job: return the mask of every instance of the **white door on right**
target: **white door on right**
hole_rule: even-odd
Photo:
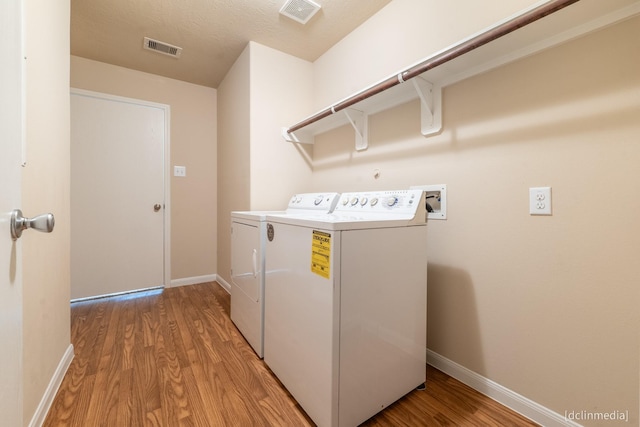
[[[166,122],[168,118],[168,107],[90,92],[73,90],[71,97],[71,215],[73,223],[71,230],[71,300],[113,294],[161,286],[165,285],[164,269],[165,191],[164,186]]]

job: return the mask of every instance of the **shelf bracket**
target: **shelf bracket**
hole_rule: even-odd
[[[287,127],[282,127],[281,132],[283,138],[288,142],[294,143],[309,144],[314,144],[314,137],[309,133],[302,130],[297,130],[299,131],[289,133]]]
[[[365,112],[354,109],[347,108],[343,110],[347,118],[351,124],[354,129],[355,133],[355,147],[356,151],[361,151],[367,149],[368,145],[368,116]]]
[[[437,134],[442,130],[442,90],[441,86],[432,83],[419,76],[411,80],[417,92],[420,99],[421,111],[421,134],[426,137]]]

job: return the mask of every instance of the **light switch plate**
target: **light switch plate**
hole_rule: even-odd
[[[174,176],[179,177],[186,177],[186,167],[184,166],[174,166]]]
[[[530,215],[552,215],[552,208],[551,187],[534,187],[529,189]]]

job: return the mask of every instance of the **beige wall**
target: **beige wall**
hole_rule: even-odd
[[[28,230],[21,238],[23,261],[23,391],[24,395],[23,418],[26,425],[32,418],[62,358],[70,344],[70,332],[69,285],[70,281],[69,256],[70,251],[69,196],[69,19],[69,0],[53,2],[41,0],[24,1],[26,65],[26,123],[27,165],[23,170],[22,208],[24,215],[31,217],[51,211],[55,216],[55,229],[50,235]]]
[[[171,177],[171,279],[175,280],[215,274],[217,269],[216,201],[217,197],[217,91],[214,89],[72,56],[71,61],[71,87],[150,101],[169,105],[171,120],[170,160],[171,168],[175,165],[186,166],[188,175],[183,178]]]
[[[300,112],[310,108],[312,98],[313,68],[311,63],[251,41],[249,45],[251,58],[250,89],[250,108],[251,150],[250,154],[251,184],[251,210],[277,210],[285,208],[292,194],[304,191],[308,188],[311,176],[311,165],[302,159],[308,159],[308,150],[284,141],[281,129],[289,125],[300,117]]]
[[[423,59],[434,53],[452,45],[538,2],[533,0],[483,1],[393,0],[381,11],[368,20],[314,62],[314,77],[316,83],[314,97],[314,111],[322,109]]]
[[[250,210],[250,133],[248,124],[250,112],[250,95],[249,90],[250,60],[249,49],[245,48],[218,88],[218,220],[217,224],[218,234],[218,268],[217,273],[225,282],[230,283],[230,211],[235,210]]]
[[[634,19],[449,87],[444,90],[444,129],[440,135],[428,138],[421,137],[417,101],[370,117],[370,147],[364,152],[353,152],[353,130],[346,126],[316,137],[312,189],[330,187],[337,191],[403,188],[416,184],[448,184],[448,220],[429,222],[428,348],[562,415],[567,411],[630,411],[630,425],[638,425],[640,305],[640,275],[635,265],[640,249],[640,197],[640,143],[640,60],[637,41],[640,37],[640,18]],[[334,92],[341,83],[333,78],[349,65],[355,75],[369,67],[368,57],[352,58],[361,40],[376,36],[380,27],[362,26],[316,63],[316,94]],[[393,1],[394,14],[374,18],[408,36],[425,30],[409,25],[423,1]],[[537,186],[552,186],[554,214],[547,218],[528,215],[528,188]],[[380,179],[373,179],[373,169],[381,170]]]
[[[230,283],[230,212],[236,210],[277,210],[285,208],[290,196],[298,192],[308,191],[311,177],[311,165],[305,160],[310,158],[310,150],[285,142],[281,135],[281,128],[300,118],[300,111],[309,111],[312,98],[312,64],[254,42],[250,42],[227,75],[219,87],[219,129],[218,134],[219,154],[218,165],[219,175],[218,246],[218,274],[225,282]]]

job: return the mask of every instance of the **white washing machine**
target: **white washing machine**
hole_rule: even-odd
[[[425,382],[426,378],[426,303],[427,281],[427,236],[425,195],[421,189],[343,194],[333,213],[320,215],[266,215],[268,228],[265,293],[265,362],[319,427],[352,427],[358,425]]]
[[[265,263],[266,215],[276,213],[284,215],[296,213],[297,215],[332,212],[340,195],[336,193],[305,193],[292,196],[286,210],[280,211],[231,211],[231,319],[260,358],[263,358],[264,340],[264,271]]]

